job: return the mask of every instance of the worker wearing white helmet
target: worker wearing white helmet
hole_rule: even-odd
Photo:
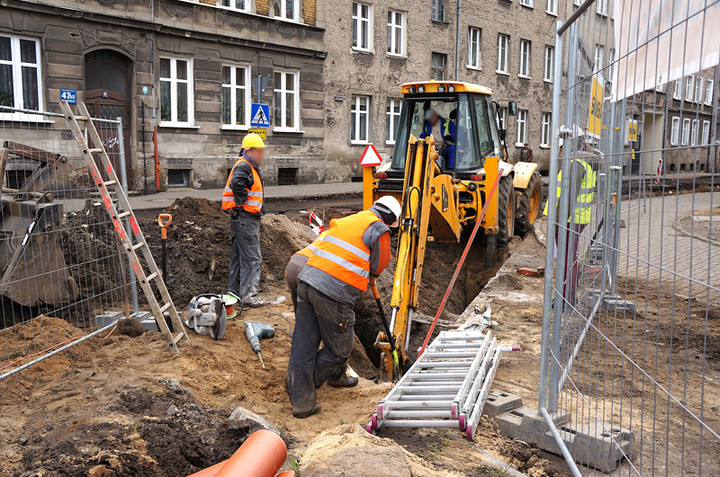
[[[286,388],[292,404],[294,417],[303,418],[321,411],[316,402],[316,389],[326,383],[338,387],[350,387],[357,384],[357,378],[346,375],[347,361],[354,346],[355,301],[387,266],[391,261],[390,240],[390,227],[397,227],[402,209],[397,199],[390,195],[377,200],[370,209],[339,219],[331,220],[328,229],[309,246],[294,256],[287,270],[288,283],[292,290],[296,286],[297,304],[292,346],[286,379]],[[321,340],[325,346],[318,350]]]

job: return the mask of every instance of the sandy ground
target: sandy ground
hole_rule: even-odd
[[[380,328],[374,301],[366,296],[358,305],[358,332],[366,347],[358,343],[350,363],[361,375],[360,385],[351,389],[320,388],[318,398],[324,411],[303,421],[292,417],[283,382],[290,348],[289,334],[293,317],[289,297],[283,282],[283,269],[290,255],[312,239],[304,215],[270,215],[263,220],[263,289],[289,298],[279,305],[244,311],[242,318],[269,322],[278,328],[275,339],[263,341],[262,352],[268,369],[263,370],[245,338],[241,320],[230,321],[225,337],[217,342],[206,336],[191,335],[192,343],[181,346],[181,355],[170,354],[160,334],[151,331],[133,339],[116,331],[108,336],[99,336],[3,381],[0,387],[0,475],[139,475],[183,476],[228,458],[253,429],[228,418],[236,406],[243,406],[272,421],[280,430],[291,452],[286,467],[307,466],[324,459],[303,456],[323,431],[331,430],[338,435],[355,434],[352,424],[365,425],[380,399],[390,390],[390,384],[374,382],[377,374],[365,353]],[[383,438],[362,439],[362,448],[390,447],[405,461],[411,475],[447,475],[498,476],[497,457],[533,475],[559,475],[554,466],[526,444],[512,441],[499,434],[493,423],[484,420],[477,443],[469,443],[456,432],[438,434],[431,431],[393,433],[391,446]],[[180,201],[169,209],[175,215],[168,242],[168,285],[180,310],[196,292],[222,292],[227,279],[227,255],[229,248],[227,217],[210,201]],[[424,278],[422,313],[433,314],[462,249],[456,246],[432,244],[425,267],[435,273]],[[450,299],[445,319],[455,319],[495,271],[481,271],[483,257],[478,249],[471,254],[471,260]],[[49,331],[73,337],[84,332],[60,319],[46,318]],[[326,219],[351,212],[352,208],[322,210]],[[355,475],[366,475],[367,461],[353,460]],[[428,325],[420,324],[412,330],[418,342],[423,338]],[[384,294],[389,296],[390,272],[380,284]],[[328,463],[344,448],[326,449]],[[159,256],[159,241],[149,235],[153,252]],[[28,327],[27,334],[43,334],[43,327]],[[387,469],[374,475],[403,475]],[[303,475],[322,475],[308,469]],[[537,364],[528,362],[527,374]],[[153,225],[147,220],[145,230]]]

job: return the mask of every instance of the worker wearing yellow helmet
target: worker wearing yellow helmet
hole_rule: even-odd
[[[264,160],[266,146],[259,135],[251,133],[244,137],[240,157],[234,165],[227,180],[222,196],[222,209],[231,215],[232,241],[228,289],[241,299],[244,306],[261,306],[258,296],[261,269],[261,255],[259,239],[260,220],[263,213],[264,194],[262,176],[258,170]]]

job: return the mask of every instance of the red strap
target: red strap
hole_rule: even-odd
[[[498,176],[494,183],[492,188],[478,218],[461,257],[435,316],[426,337],[418,354],[418,358],[422,355],[434,330],[440,315],[443,311],[450,293],[454,287],[456,281],[481,224],[483,218],[500,181],[502,177],[501,171],[499,171]]]

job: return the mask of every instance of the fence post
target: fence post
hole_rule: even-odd
[[[557,201],[557,183],[559,144],[559,134],[561,109],[563,36],[556,31],[555,40],[555,59],[553,75],[553,88],[551,129],[552,133],[549,170],[548,204],[545,259],[546,265],[544,280],[543,317],[541,336],[541,350],[538,405],[538,409],[547,408],[548,388],[548,373],[550,342],[550,334],[552,323],[552,300],[553,296],[552,282],[553,278],[556,211],[552,205]],[[557,21],[556,27],[560,26],[563,22]]]

